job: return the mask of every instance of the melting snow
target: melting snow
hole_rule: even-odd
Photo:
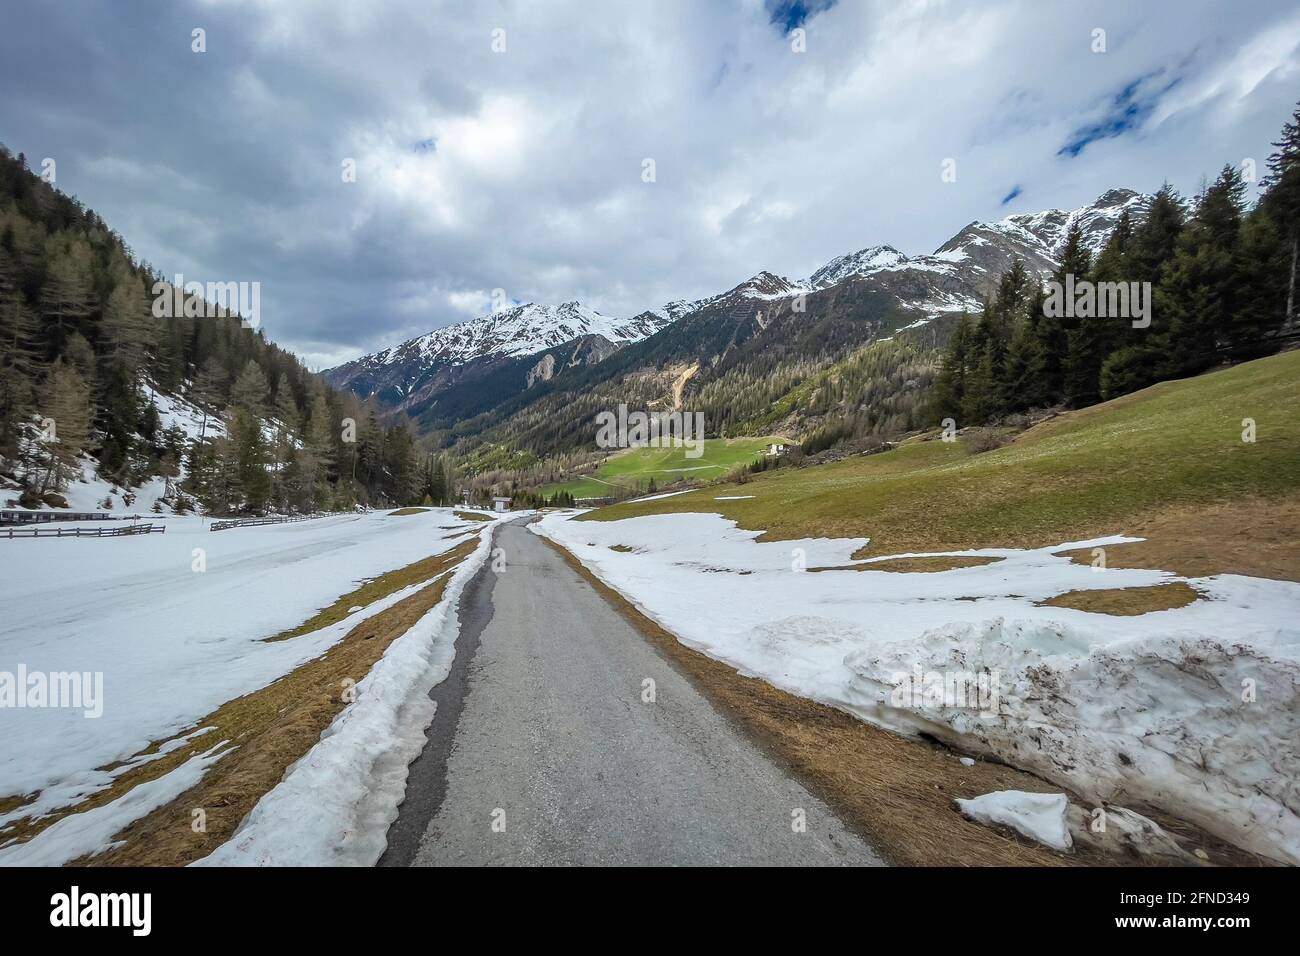
[[[864,565],[850,558],[868,539],[807,539],[765,542],[718,515],[690,513],[579,523],[551,514],[531,529],[554,539],[686,644],[788,691],[832,705],[902,734],[930,734],[962,750],[1020,765],[1095,801],[1157,805],[1249,850],[1300,863],[1300,679],[1300,584],[1229,575],[1187,580],[1203,597],[1187,607],[1126,618],[1039,605],[1066,591],[1139,587],[1184,580],[1166,571],[1113,569],[1098,572],[1053,552],[1134,541],[1118,536],[1033,550],[983,549],[955,553],[1000,558],[991,564],[931,573],[817,569]],[[997,706],[980,709],[898,692],[918,670],[923,675],[997,674]]]

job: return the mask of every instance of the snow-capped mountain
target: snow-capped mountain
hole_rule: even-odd
[[[601,363],[625,347],[643,341],[672,326],[690,326],[673,336],[680,341],[739,341],[728,329],[750,323],[761,332],[789,299],[833,294],[844,302],[836,310],[866,308],[874,315],[891,309],[916,326],[946,314],[977,310],[1015,258],[1040,277],[1056,270],[1067,233],[1078,222],[1088,248],[1098,251],[1125,210],[1139,218],[1151,198],[1127,189],[1111,189],[1084,208],[1013,215],[994,222],[971,222],[931,254],[910,256],[889,245],[876,245],[834,258],[805,279],[792,280],[765,270],[721,293],[694,300],[676,300],[626,319],[607,316],[573,301],[554,306],[528,303],[439,329],[326,372],[331,383],[413,413],[433,406],[458,387],[473,385],[476,404],[486,400],[480,393],[490,388],[526,390],[567,368]]]
[[[904,308],[932,314],[979,309],[982,298],[1016,257],[1022,260],[1030,270],[1044,276],[1056,269],[1067,234],[1076,222],[1080,225],[1086,245],[1095,253],[1101,249],[1124,210],[1138,218],[1149,205],[1150,197],[1125,189],[1112,189],[1088,206],[1073,210],[1053,209],[1031,214],[1012,215],[996,222],[971,222],[930,255],[909,256],[888,245],[876,245],[832,259],[804,281],[781,280],[789,289],[786,295],[832,288],[851,279],[864,280],[895,297]],[[772,286],[768,298],[782,298],[781,291]],[[711,304],[717,297],[691,304],[696,308]],[[748,293],[753,297],[760,297],[758,290]]]
[[[347,388],[364,397],[376,396],[385,404],[401,408],[413,408],[444,389],[466,381],[476,381],[489,370],[509,360],[536,355],[566,343],[587,342],[587,348],[572,350],[566,361],[575,364],[598,361],[621,346],[653,335],[671,320],[651,312],[629,319],[611,318],[572,300],[557,306],[528,303],[493,312],[465,322],[447,326],[324,372],[327,379],[336,386]],[[539,378],[535,375],[526,380],[530,384]]]
[[[612,342],[637,341],[658,330],[663,325],[641,318],[630,320],[613,318],[573,301],[554,306],[526,303],[436,330],[360,360],[371,366],[395,365],[413,362],[458,365],[489,356],[515,357],[534,354],[586,335],[600,335]]]
[[[851,276],[868,274],[896,267],[909,261],[908,257],[891,246],[885,245],[877,245],[852,253],[836,257],[812,274],[808,280],[808,286],[815,289],[827,288],[838,283]]]

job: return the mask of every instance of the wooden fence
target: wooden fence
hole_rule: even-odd
[[[55,522],[86,521],[118,521],[125,520],[138,521],[142,516],[138,514],[119,515],[102,512],[76,512],[55,510],[45,511],[36,511],[24,509],[0,509],[0,526],[37,524]]]
[[[209,526],[209,531],[218,531],[233,528],[269,525],[296,522],[331,516],[352,512],[335,512],[296,516],[286,516],[225,520],[212,522]]]
[[[49,528],[31,527],[9,528],[0,529],[0,537],[15,538],[58,537],[91,537],[95,538],[125,536],[155,533],[165,533],[166,526],[151,524],[131,525],[113,528]]]

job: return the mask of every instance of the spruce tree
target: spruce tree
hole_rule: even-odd
[[[1169,374],[1187,374],[1206,368],[1217,360],[1216,349],[1230,337],[1233,313],[1242,291],[1243,279],[1239,249],[1245,186],[1237,169],[1226,165],[1217,179],[1204,192],[1188,225],[1179,238],[1173,258],[1164,268],[1154,304],[1167,316]]]
[[[1261,203],[1273,218],[1284,241],[1289,248],[1289,268],[1286,280],[1285,329],[1292,330],[1297,326],[1296,286],[1300,255],[1300,108],[1296,109],[1290,122],[1285,123],[1279,140],[1274,143],[1275,151],[1268,159],[1269,175],[1262,181],[1265,191]]]
[[[1131,316],[1095,315],[1076,318],[1068,337],[1064,382],[1067,402],[1075,407],[1083,407],[1100,401],[1101,369],[1106,359],[1124,337],[1124,328],[1132,328]],[[1128,283],[1130,248],[1133,242],[1134,226],[1126,209],[1121,215],[1091,270],[1090,280],[1099,286],[1103,283]]]
[[[1050,320],[1043,313],[1045,293],[1040,285],[1026,299],[1020,315],[1014,327],[1007,357],[1009,411],[1021,411],[1045,407],[1051,404],[1046,356],[1040,324]]]
[[[950,417],[957,419],[962,416],[968,370],[969,354],[973,323],[970,316],[963,314],[951,336],[936,383],[936,407],[939,418]]]

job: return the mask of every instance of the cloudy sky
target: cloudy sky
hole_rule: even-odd
[[[1225,163],[1262,162],[1300,95],[1300,2],[1276,0],[1083,3],[732,0],[537,2],[333,0],[10,0],[0,35],[0,141],[32,163],[55,158],[58,186],[98,210],[144,260],[188,280],[260,280],[267,334],[321,368],[488,310],[494,288],[516,301],[579,301],[615,316],[723,290],[763,269],[803,277],[835,255],[877,243],[928,253],[971,220],[1087,203],[1111,185],[1153,190],[1166,178],[1188,195]],[[955,160],[956,182],[940,176],[946,159]],[[193,52],[195,29],[203,29],[206,52]],[[355,182],[343,181],[347,160],[355,161]]]

